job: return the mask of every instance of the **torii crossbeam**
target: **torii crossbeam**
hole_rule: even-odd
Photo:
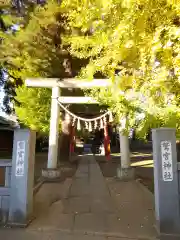
[[[107,87],[111,85],[111,81],[108,79],[94,79],[90,81],[91,80],[79,80],[75,78],[67,78],[62,80],[57,78],[29,78],[31,79],[26,79],[25,84],[29,87],[44,87],[51,88],[55,87],[66,88],[78,88],[82,89],[87,88],[93,88],[97,87],[98,88],[103,87]]]

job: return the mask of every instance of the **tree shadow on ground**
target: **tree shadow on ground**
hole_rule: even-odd
[[[135,179],[137,179],[143,184],[152,192],[154,192],[154,185],[153,164],[153,160],[152,151],[148,150],[143,150],[139,151],[131,152],[131,165],[135,170]],[[104,177],[109,178],[116,177],[117,175],[117,168],[119,167],[121,159],[120,158],[120,153],[118,152],[113,151],[111,155],[111,160],[108,161],[104,156],[95,155],[95,157],[99,165],[104,176]]]

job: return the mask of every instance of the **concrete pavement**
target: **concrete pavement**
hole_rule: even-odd
[[[60,184],[48,185],[39,191],[36,198],[44,199],[46,203],[43,208],[43,203],[36,204],[37,219],[32,222],[26,230],[0,230],[0,239],[6,240],[15,239],[35,239],[54,240],[58,239],[65,240],[112,240],[125,240],[138,239],[147,240],[156,239],[157,235],[154,227],[155,223],[153,207],[153,200],[147,192],[142,189],[136,181],[126,182],[121,182],[114,179],[104,179],[101,171],[93,156],[94,155],[84,155],[81,159],[79,166],[73,179],[65,182],[65,185]],[[47,202],[51,197],[51,202]]]

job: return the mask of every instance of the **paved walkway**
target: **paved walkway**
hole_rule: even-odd
[[[68,180],[63,191],[61,183],[61,190],[58,184],[52,188],[52,185],[48,185],[38,193],[42,200],[51,198],[51,207],[47,203],[43,209],[43,204],[36,205],[38,218],[25,230],[0,230],[0,239],[7,240],[14,238],[14,240],[18,239],[53,240],[59,239],[64,240],[123,240],[140,239],[147,240],[156,238],[156,232],[154,226],[153,200],[150,196],[136,181],[128,182],[121,182],[114,179],[104,179],[100,170],[99,166],[92,155],[82,157],[80,164],[72,181]],[[57,195],[52,197],[55,191]],[[47,187],[49,192],[47,196]]]

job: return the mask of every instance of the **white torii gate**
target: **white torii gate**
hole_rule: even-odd
[[[28,87],[35,87],[52,88],[51,112],[50,125],[49,142],[48,159],[47,170],[57,169],[58,145],[58,135],[59,113],[59,105],[57,100],[58,98],[60,102],[65,103],[98,103],[90,97],[60,97],[60,93],[59,88],[70,88],[68,89],[77,88],[83,89],[88,88],[98,88],[107,87],[112,84],[109,79],[95,79],[91,81],[86,80],[82,81],[78,81],[77,79],[73,78],[69,78],[62,80],[55,78],[32,78],[30,79],[26,79],[25,84]],[[121,161],[121,169],[124,169],[126,173],[129,168],[130,170],[130,156],[128,136],[124,135],[120,131],[120,139]]]

